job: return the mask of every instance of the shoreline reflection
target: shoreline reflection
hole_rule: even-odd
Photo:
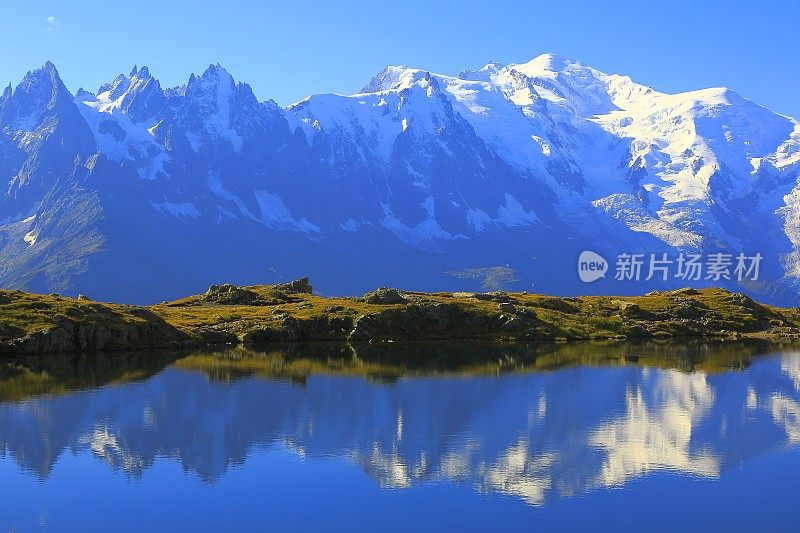
[[[532,506],[593,490],[621,486],[655,471],[716,480],[729,468],[757,455],[797,445],[800,440],[800,353],[785,347],[776,356],[774,346],[754,343],[621,344],[548,345],[535,347],[381,346],[297,346],[154,355],[120,355],[104,359],[89,357],[30,357],[6,363],[0,376],[0,456],[46,484],[63,453],[88,453],[129,479],[137,479],[164,457],[213,485],[226,476],[232,465],[246,465],[249,455],[280,446],[306,458],[327,457],[349,462],[364,471],[380,487],[400,490],[425,482],[468,484],[479,492],[509,494]]]

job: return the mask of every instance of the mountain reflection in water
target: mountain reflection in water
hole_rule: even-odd
[[[224,478],[233,464],[246,468],[250,456],[277,448],[308,458],[325,456],[361,468],[380,487],[401,489],[431,482],[465,485],[480,493],[503,493],[534,506],[607,487],[619,487],[656,470],[716,480],[729,468],[760,454],[791,447],[800,442],[800,352],[758,343],[572,344],[525,347],[428,345],[339,346],[298,345],[261,351],[241,349],[183,354],[111,354],[103,356],[43,356],[8,360],[0,371],[0,457],[47,484],[64,453],[87,453],[133,482],[164,458],[212,485]]]

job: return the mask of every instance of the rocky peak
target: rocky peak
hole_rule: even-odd
[[[12,131],[31,131],[37,128],[46,117],[57,113],[72,104],[72,96],[66,88],[61,80],[54,64],[48,61],[43,67],[28,73],[13,91],[5,90],[3,96],[3,105],[0,111],[0,125],[9,125]]]

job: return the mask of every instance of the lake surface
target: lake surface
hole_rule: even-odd
[[[350,347],[318,345],[181,354],[28,357],[0,363],[0,530],[309,530],[496,530],[500,529],[797,530],[800,525],[800,350],[757,343],[687,343],[683,344],[593,344],[522,347],[423,345]]]

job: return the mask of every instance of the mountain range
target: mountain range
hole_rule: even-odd
[[[576,264],[582,250],[593,250],[613,263],[616,254],[742,253],[763,255],[759,281],[698,280],[696,285],[724,285],[773,303],[800,304],[800,122],[757,105],[729,89],[717,88],[669,94],[549,53],[521,64],[492,64],[452,76],[402,66],[385,68],[354,95],[318,94],[284,108],[269,100],[260,102],[251,89],[217,64],[178,87],[164,88],[146,67],[135,68],[93,91],[69,92],[50,62],[3,91],[0,106],[0,286],[38,292],[85,293],[97,299],[149,303],[201,291],[211,283],[270,284],[309,275],[323,294],[355,294],[382,284],[431,291],[502,287],[556,294],[637,293],[689,284],[683,279],[619,282],[611,275],[587,285],[579,280]]]

